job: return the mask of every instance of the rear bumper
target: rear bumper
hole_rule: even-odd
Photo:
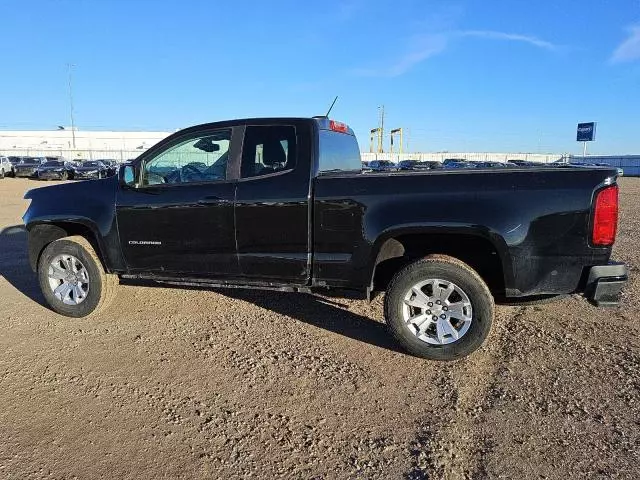
[[[14,168],[14,175],[17,177],[32,177],[36,174],[36,169],[19,169]]]
[[[102,177],[103,175],[102,173],[94,172],[90,173],[78,172],[76,170],[75,176],[74,178],[79,180],[82,179],[98,179]]]
[[[586,298],[599,307],[617,306],[619,303],[619,296],[628,279],[628,271],[626,265],[623,263],[612,262],[607,265],[594,266],[590,268],[584,294]]]
[[[48,180],[61,180],[64,176],[65,172],[58,172],[46,171],[44,172],[39,172],[38,177],[39,179]]]

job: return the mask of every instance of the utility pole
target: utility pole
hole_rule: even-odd
[[[73,101],[72,86],[72,69],[75,65],[69,63],[67,64],[68,70],[68,80],[69,94],[70,114],[72,137],[72,144],[74,150],[76,147],[75,131],[74,112]]]
[[[379,107],[380,111],[379,127],[378,134],[378,153],[383,153],[384,151],[383,143],[384,133],[384,105],[383,105]]]

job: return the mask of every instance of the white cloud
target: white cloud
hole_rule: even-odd
[[[629,35],[614,51],[610,59],[611,63],[619,63],[628,62],[636,60],[640,60],[640,24],[638,24],[629,28]]]
[[[397,77],[407,72],[415,66],[429,58],[439,54],[446,49],[448,42],[448,37],[444,35],[424,35],[426,36],[414,37],[410,43],[410,47],[403,53],[399,59],[389,66],[383,68],[357,69],[352,72],[358,76],[381,77]]]
[[[527,43],[533,46],[545,49],[552,50],[558,49],[558,46],[550,42],[538,38],[534,36],[531,36],[494,31],[470,30],[472,31],[465,31],[457,32],[457,35],[463,37],[471,37],[491,39],[510,41],[521,42]]]
[[[550,50],[559,50],[558,46],[550,42],[531,36],[495,31],[471,30],[416,36],[412,38],[407,49],[396,62],[387,67],[382,68],[356,69],[353,73],[360,76],[383,77],[396,77],[404,74],[420,63],[445,51],[453,39],[460,38],[473,38],[490,39],[525,43],[535,47]]]

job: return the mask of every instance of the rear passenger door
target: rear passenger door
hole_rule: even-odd
[[[310,280],[310,219],[311,125],[303,121],[292,121],[286,124],[264,125],[247,125],[245,130],[239,179],[236,185],[235,211],[237,251],[241,275],[249,280],[304,285]]]

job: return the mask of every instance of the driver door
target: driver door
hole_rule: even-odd
[[[145,154],[138,167],[139,177],[136,188],[120,188],[117,200],[117,219],[121,245],[128,268],[132,271],[140,271],[216,278],[234,276],[239,272],[235,239],[234,210],[235,180],[228,175],[230,162],[239,152],[241,132],[237,127],[190,131]]]

